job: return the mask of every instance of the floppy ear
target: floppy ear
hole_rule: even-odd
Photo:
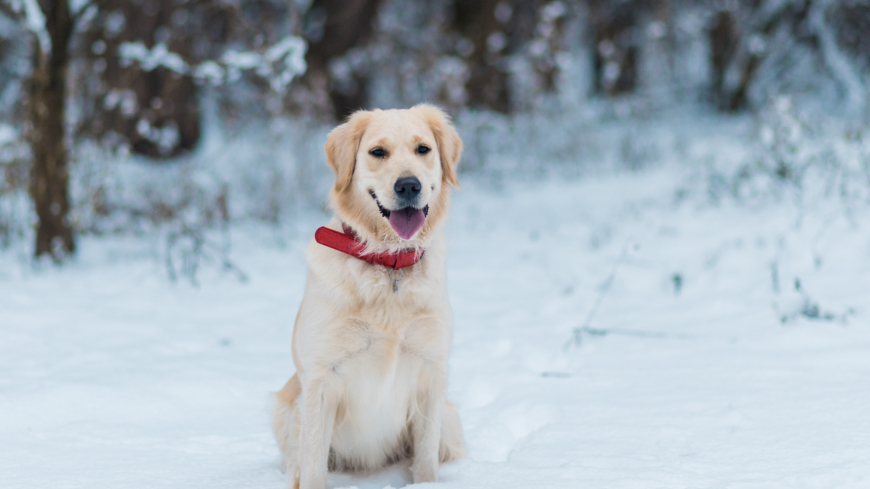
[[[441,160],[443,184],[459,188],[458,178],[456,170],[462,151],[462,142],[448,115],[439,108],[429,104],[421,104],[413,108],[421,112],[427,121],[435,137]]]
[[[357,111],[349,117],[347,121],[334,129],[330,132],[324,148],[328,164],[336,175],[334,190],[340,193],[350,186],[356,163],[356,155],[371,114],[369,111]]]

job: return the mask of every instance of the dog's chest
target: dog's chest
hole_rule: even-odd
[[[351,356],[350,363],[358,374],[380,379],[384,382],[391,382],[395,377],[398,370],[407,371],[417,369],[420,363],[435,350],[439,349],[439,322],[435,321],[431,315],[421,314],[403,318],[403,322],[378,322],[394,318],[387,317],[382,312],[364,316],[356,325],[355,333],[361,346]]]
[[[331,447],[344,466],[362,468],[377,467],[394,458],[403,451],[407,438],[407,419],[417,396],[419,372],[423,365],[420,356],[402,336],[394,333],[388,333],[369,328],[369,347],[355,355],[341,371],[344,389],[339,404],[339,409]]]
[[[433,282],[426,272],[423,263],[409,269],[393,270],[369,266],[363,268],[356,276],[354,282],[350,287],[350,291],[355,295],[361,307],[368,310],[398,313],[407,308],[419,308],[420,304],[426,303],[433,293]]]

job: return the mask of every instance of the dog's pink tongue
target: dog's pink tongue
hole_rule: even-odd
[[[425,216],[422,209],[416,209],[412,207],[408,207],[404,209],[391,211],[389,221],[392,227],[400,237],[407,240],[411,238],[423,225],[425,220]]]

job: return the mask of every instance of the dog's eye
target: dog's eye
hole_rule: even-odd
[[[421,155],[426,154],[430,151],[430,148],[424,145],[420,145],[417,149],[417,153]]]
[[[386,152],[384,149],[380,148],[375,148],[369,152],[371,155],[380,158],[382,158],[386,156]]]

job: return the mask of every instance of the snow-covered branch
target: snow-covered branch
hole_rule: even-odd
[[[132,62],[137,61],[144,70],[151,71],[159,67],[163,67],[180,74],[190,74],[191,68],[178,54],[169,52],[165,43],[158,43],[152,49],[148,49],[142,42],[134,42],[132,43],[123,43],[118,47],[119,54],[125,65],[129,66]]]
[[[76,23],[76,30],[82,31],[85,30],[88,24],[95,19],[99,10],[98,0],[71,0],[71,11]]]
[[[37,0],[6,0],[6,2],[16,14],[22,14],[25,27],[35,35],[40,48],[42,52],[48,54],[51,50],[51,40],[46,27],[46,21],[45,16]]]
[[[294,78],[305,73],[307,67],[304,57],[308,46],[304,39],[294,36],[289,36],[264,51],[228,51],[217,60],[210,60],[197,64],[189,64],[178,54],[170,51],[165,43],[159,43],[149,49],[141,42],[124,43],[119,46],[119,55],[126,64],[139,63],[143,70],[149,71],[162,67],[180,74],[193,76],[197,81],[218,85],[239,80],[244,71],[253,71],[259,76],[268,80],[272,89],[278,92],[283,91]]]
[[[71,0],[70,5],[71,13],[75,15],[79,15],[85,12],[89,8],[96,5],[96,0]]]
[[[855,68],[838,46],[834,32],[825,19],[825,13],[831,4],[830,0],[816,4],[810,16],[810,24],[818,36],[820,47],[825,62],[828,66],[833,76],[839,81],[846,93],[847,107],[854,111],[862,111],[866,109],[866,94],[867,90],[862,80],[860,73],[856,73]]]
[[[11,10],[14,15],[14,21],[19,22],[36,36],[40,50],[47,55],[51,52],[52,46],[51,38],[47,28],[45,14],[39,4],[38,0],[0,0],[0,7]],[[70,0],[70,12],[79,26],[88,23],[95,17],[98,10],[97,0]]]

